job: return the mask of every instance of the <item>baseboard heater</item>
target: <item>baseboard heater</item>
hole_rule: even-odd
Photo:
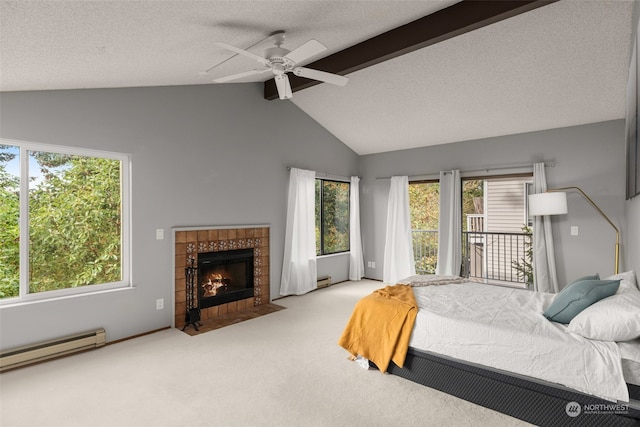
[[[331,285],[331,276],[322,276],[324,277],[319,277],[317,280],[317,288],[321,288],[326,287]]]
[[[106,337],[105,329],[100,328],[96,330],[72,335],[31,345],[4,351],[0,353],[0,372],[46,360],[83,351],[94,349],[105,345]]]

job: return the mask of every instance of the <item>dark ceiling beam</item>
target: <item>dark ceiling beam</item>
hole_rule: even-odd
[[[458,3],[412,22],[386,32],[348,48],[306,65],[306,67],[341,75],[345,75],[451,38],[558,1],[557,0],[464,0]],[[296,76],[290,73],[288,74],[293,92],[313,86],[321,82]],[[279,99],[274,79],[264,82],[264,97],[268,100]]]

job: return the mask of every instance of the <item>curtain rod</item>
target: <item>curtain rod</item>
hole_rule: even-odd
[[[326,173],[316,171],[316,176],[323,178],[332,178],[335,180],[345,181],[349,182],[350,181],[350,177],[346,177],[344,176]],[[293,166],[287,166],[286,170],[290,171],[292,167]],[[358,178],[362,178],[360,177],[358,176]],[[302,168],[297,168],[300,169]]]
[[[460,171],[461,175],[464,174],[470,174],[482,172],[491,173],[499,172],[508,170],[528,168],[533,168],[533,164],[524,164],[522,165],[518,165],[498,167],[492,167],[473,170],[468,170]],[[435,173],[431,173],[409,176],[409,180],[433,178],[439,177],[440,171]],[[555,167],[555,162],[544,162],[545,167]],[[377,177],[375,179],[389,179],[392,177]]]

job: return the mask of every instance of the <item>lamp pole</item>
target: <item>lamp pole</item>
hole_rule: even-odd
[[[595,203],[585,192],[578,187],[573,186],[571,187],[565,187],[552,189],[548,189],[547,192],[555,192],[571,190],[575,190],[579,192],[600,214],[614,229],[616,233],[615,254],[615,263],[614,274],[619,274],[619,230],[614,224]]]

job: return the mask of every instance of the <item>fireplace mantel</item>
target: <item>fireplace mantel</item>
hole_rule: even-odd
[[[270,267],[269,244],[270,238],[269,225],[235,225],[229,226],[173,227],[174,269],[174,327],[181,328],[186,324],[186,291],[185,268],[191,265],[191,259],[197,265],[199,253],[210,252],[233,249],[254,248],[254,290],[253,297],[201,309],[201,320],[206,320],[236,312],[244,311],[252,307],[270,303]]]

